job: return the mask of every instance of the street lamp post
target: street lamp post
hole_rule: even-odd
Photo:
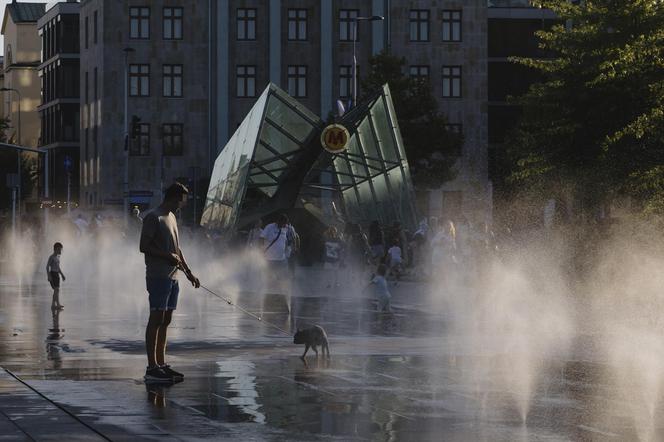
[[[18,97],[18,112],[17,145],[21,145],[22,140],[21,137],[21,103],[22,99],[19,90],[13,88],[1,87],[0,91],[5,92],[15,92]],[[21,195],[21,152],[17,150],[17,190],[18,212],[18,219],[20,223],[20,215],[21,211],[20,207]]]
[[[353,23],[353,27],[352,31],[353,35],[353,58],[352,85],[353,89],[352,98],[352,103],[351,107],[355,107],[357,100],[357,67],[356,50],[356,46],[358,23],[360,21],[375,21],[384,20],[384,16],[373,15],[375,16],[361,17],[355,17],[352,22]]]
[[[127,47],[123,49],[125,56],[125,62],[124,103],[124,172],[123,195],[124,223],[126,229],[128,227],[129,199],[129,188],[128,184],[129,178],[129,139],[128,116],[128,100],[129,92],[128,88],[129,74],[129,63],[128,65],[129,54],[135,52],[135,48]]]

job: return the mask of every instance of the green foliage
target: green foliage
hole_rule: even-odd
[[[568,197],[587,208],[605,204],[618,195],[627,195],[643,203],[643,207],[654,211],[655,201],[664,201],[660,164],[664,164],[664,6],[657,0],[587,0],[576,6],[565,0],[541,0],[541,6],[552,9],[562,19],[549,30],[538,32],[541,49],[555,57],[546,59],[516,58],[512,61],[538,70],[544,75],[544,81],[532,86],[527,94],[515,100],[524,107],[523,117],[507,141],[512,167],[510,182],[517,188],[543,183],[548,196],[560,196],[561,183],[573,184],[564,187]]]
[[[455,177],[453,166],[459,155],[463,141],[462,135],[447,130],[447,119],[440,112],[429,83],[412,78],[403,73],[407,60],[382,52],[369,59],[369,72],[361,82],[364,99],[387,83],[390,88],[414,183],[417,187],[428,188],[437,187]]]

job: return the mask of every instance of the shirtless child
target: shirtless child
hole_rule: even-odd
[[[59,302],[60,276],[64,282],[66,279],[60,268],[60,257],[64,246],[60,242],[56,242],[53,247],[55,252],[51,255],[50,255],[46,266],[47,278],[53,290],[51,310],[61,310],[65,307]]]

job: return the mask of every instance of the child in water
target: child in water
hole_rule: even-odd
[[[387,268],[384,264],[380,264],[377,269],[375,275],[367,288],[373,287],[373,292],[377,302],[378,311],[390,313],[392,312],[391,307],[391,295],[388,288],[388,284],[386,278]]]
[[[48,281],[53,289],[53,293],[51,309],[54,310],[61,310],[65,307],[60,303],[59,299],[60,277],[65,281],[65,276],[62,272],[60,266],[60,257],[62,252],[63,246],[59,241],[54,244],[54,253],[49,257],[46,268]]]

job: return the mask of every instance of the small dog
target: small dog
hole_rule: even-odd
[[[304,361],[308,350],[311,346],[317,357],[318,355],[317,346],[321,346],[323,356],[327,351],[327,358],[330,359],[330,354],[328,340],[325,330],[321,327],[317,325],[303,330],[298,329],[294,336],[294,344],[305,344],[305,350],[303,354],[300,358]]]

